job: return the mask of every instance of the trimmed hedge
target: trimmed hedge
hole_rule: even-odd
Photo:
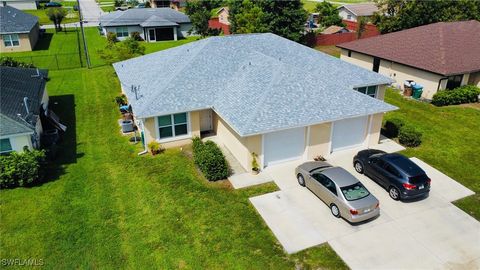
[[[35,184],[42,180],[44,176],[44,168],[46,156],[44,151],[35,150],[31,151],[26,150],[22,153],[12,152],[9,154],[4,156],[0,156],[0,189],[19,187],[17,186],[25,186]]]
[[[401,127],[399,132],[398,135],[399,142],[403,145],[409,147],[416,147],[420,145],[422,141],[422,133],[417,130],[412,126],[405,125]]]
[[[387,119],[384,125],[384,129],[385,135],[386,136],[390,138],[397,138],[400,130],[404,125],[405,124],[403,119],[397,118],[390,118],[392,119]]]
[[[199,137],[192,138],[192,145],[194,162],[202,172],[207,179],[211,181],[215,181],[225,179],[229,176],[229,166],[227,161],[220,148],[212,141],[208,141],[204,143]]]
[[[459,104],[468,103],[479,102],[480,88],[472,85],[466,85],[450,90],[443,90],[438,92],[433,96],[432,100],[432,104],[439,106],[455,105]]]

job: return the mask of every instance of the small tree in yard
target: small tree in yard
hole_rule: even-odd
[[[360,39],[363,33],[364,31],[365,33],[367,21],[365,17],[362,16],[358,18],[356,30],[356,38],[359,39]]]
[[[56,31],[60,31],[61,29],[61,23],[68,13],[67,10],[61,7],[57,7],[55,8],[50,8],[46,10],[46,14],[48,17],[54,24]]]
[[[132,58],[138,56],[145,54],[145,47],[133,38],[130,37],[125,40],[121,42],[113,43],[108,43],[106,47],[102,50],[98,50],[98,54],[100,55],[100,58],[111,64],[112,63]]]
[[[331,3],[325,1],[318,3],[316,6],[315,11],[319,13],[318,18],[319,24],[324,27],[328,27],[333,25],[344,26],[342,19],[339,15],[337,10]]]

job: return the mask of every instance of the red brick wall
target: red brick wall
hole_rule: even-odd
[[[214,18],[209,20],[209,28],[220,29],[223,31],[224,35],[229,35],[230,33],[229,29],[229,25],[223,24],[219,22],[218,18]]]

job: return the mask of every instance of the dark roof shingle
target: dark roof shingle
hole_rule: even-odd
[[[3,135],[19,133],[20,126],[24,126],[24,130],[34,130],[22,119],[26,119],[34,127],[37,117],[31,117],[34,115],[39,115],[42,99],[44,94],[47,72],[46,70],[39,70],[31,68],[24,68],[6,67],[0,66],[0,113],[1,117],[0,126],[0,135]],[[28,97],[28,104],[30,115],[27,115],[24,103],[24,97]]]
[[[19,10],[9,6],[1,7],[0,5],[0,34],[17,33],[29,33],[34,26],[38,23],[38,17],[31,15]]]
[[[470,21],[448,22],[441,22],[418,27],[374,37],[363,39],[337,45],[338,47],[370,55],[432,72],[446,76],[474,72],[480,70],[480,22],[475,20]]]

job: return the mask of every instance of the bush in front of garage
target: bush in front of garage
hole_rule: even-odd
[[[408,147],[416,147],[420,145],[422,141],[422,133],[412,126],[408,125],[403,125],[400,129],[398,134],[398,138],[400,143],[401,144]]]
[[[384,135],[390,138],[394,138],[398,137],[400,129],[405,125],[404,120],[399,118],[392,118],[386,120],[384,126]]]
[[[480,93],[480,88],[472,85],[466,85],[450,90],[443,90],[438,92],[433,96],[432,100],[432,104],[439,106],[455,105],[460,104],[478,102]]]
[[[212,141],[203,142],[199,137],[192,138],[192,146],[194,162],[202,172],[207,179],[211,181],[215,181],[225,179],[229,176],[229,166],[227,161],[220,148]]]
[[[45,151],[36,150],[27,150],[21,153],[12,152],[7,155],[0,156],[0,189],[19,187],[33,185],[38,183],[43,179],[45,171],[44,168],[46,161]]]

